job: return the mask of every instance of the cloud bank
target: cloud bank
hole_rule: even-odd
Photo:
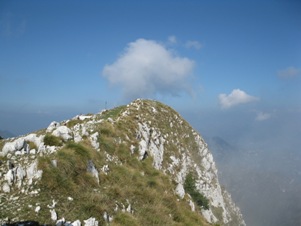
[[[171,44],[176,44],[177,43],[177,39],[176,36],[169,36],[168,38],[168,42]]]
[[[239,89],[234,89],[229,95],[223,94],[218,95],[221,108],[226,109],[227,109],[234,106],[251,102],[258,100],[258,98],[254,97]]]
[[[289,78],[293,78],[301,75],[301,70],[297,68],[290,66],[292,67],[289,67],[285,69],[278,72],[278,76],[281,78],[285,78],[283,79]]]
[[[257,111],[257,115],[255,119],[257,121],[263,121],[268,119],[272,116],[271,115],[270,113],[258,112]]]
[[[113,85],[119,85],[122,89],[124,97],[128,98],[149,97],[157,94],[166,95],[171,95],[176,96],[184,92],[189,93],[191,92],[190,86],[188,80],[192,73],[194,66],[194,61],[184,57],[179,57],[171,50],[167,49],[156,41],[143,39],[139,39],[134,42],[129,43],[123,54],[113,63],[105,66],[102,72],[103,76]]]
[[[202,48],[202,44],[200,42],[196,41],[195,41],[190,40],[186,42],[185,46],[188,48],[193,48],[197,50],[200,50]]]

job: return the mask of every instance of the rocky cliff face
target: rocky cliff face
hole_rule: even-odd
[[[0,172],[0,213],[0,222],[27,220],[30,218],[41,222],[62,225],[94,225],[110,223],[114,225],[144,225],[148,224],[167,225],[206,225],[210,223],[217,223],[221,225],[245,225],[239,210],[232,201],[230,196],[219,184],[216,165],[205,141],[179,114],[172,109],[156,101],[144,100],[137,100],[127,105],[93,115],[81,115],[64,122],[52,122],[47,129],[24,136],[0,141],[0,153],[1,157]],[[187,178],[188,174],[193,175],[195,192],[209,202],[209,208],[205,208],[203,204],[194,199],[193,194],[188,194],[186,187]]]

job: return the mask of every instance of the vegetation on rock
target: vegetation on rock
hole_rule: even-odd
[[[185,191],[191,196],[193,200],[198,206],[207,210],[209,209],[209,200],[197,190],[195,185],[196,181],[195,178],[191,172],[186,176],[186,177],[185,181],[184,186]]]
[[[44,138],[44,143],[45,145],[54,146],[61,146],[63,143],[62,139],[53,135],[47,133]]]
[[[77,117],[65,123],[69,129],[72,138],[67,140],[42,130],[37,133],[42,142],[35,142],[32,135],[30,141],[26,141],[30,150],[35,149],[37,151],[16,155],[11,151],[3,160],[13,160],[14,166],[11,170],[24,169],[24,176],[19,181],[20,187],[16,182],[16,178],[9,182],[1,179],[0,184],[7,192],[0,195],[0,220],[7,219],[18,221],[31,219],[37,221],[41,224],[56,224],[56,220],[51,220],[51,211],[57,213],[57,219],[64,219],[72,221],[78,220],[82,222],[89,218],[94,217],[100,225],[201,225],[205,226],[212,225],[201,213],[207,210],[207,216],[212,216],[217,207],[211,204],[209,209],[210,189],[214,189],[214,195],[220,195],[218,200],[223,200],[217,178],[215,165],[204,141],[178,113],[169,107],[159,102],[146,100],[137,100],[130,104],[105,111],[89,117]],[[222,223],[226,204],[219,203],[218,221]],[[28,179],[28,172],[34,169],[35,162],[37,166],[37,171],[42,172],[41,178],[33,176]],[[0,170],[1,175],[12,175],[2,163]],[[203,190],[204,184],[209,185],[209,189]],[[0,147],[4,145],[4,140],[0,140]],[[192,201],[197,205],[195,209]],[[233,216],[237,214],[234,209]]]

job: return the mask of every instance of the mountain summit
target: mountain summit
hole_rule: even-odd
[[[16,222],[34,220],[40,224],[55,225],[169,225],[245,225],[239,209],[232,201],[230,196],[219,184],[215,162],[203,138],[175,111],[162,103],[155,101],[138,99],[126,106],[122,106],[109,110],[105,110],[97,114],[79,115],[70,120],[59,122],[52,122],[47,129],[16,138],[0,140],[0,210],[0,223],[9,225],[10,222]]]

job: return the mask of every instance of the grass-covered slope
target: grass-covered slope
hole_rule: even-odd
[[[43,157],[39,159],[39,168],[43,170],[43,176],[40,182],[41,193],[37,199],[42,205],[41,200],[45,200],[44,204],[49,204],[49,200],[53,199],[57,202],[56,209],[57,213],[67,219],[78,219],[82,220],[90,218],[92,216],[97,218],[100,223],[105,223],[102,215],[106,212],[109,216],[113,216],[113,220],[110,225],[206,225],[200,214],[191,211],[189,205],[185,200],[177,201],[177,197],[173,194],[174,186],[169,178],[161,172],[152,167],[152,159],[150,158],[140,161],[136,158],[130,155],[129,149],[124,144],[116,145],[110,144],[108,140],[105,147],[107,153],[110,152],[119,157],[112,161],[107,161],[103,151],[97,152],[84,142],[81,144],[68,144],[62,149],[52,156]],[[99,186],[95,179],[86,171],[87,163],[91,158],[96,168],[100,169],[105,166],[109,170],[100,173]],[[38,219],[42,222],[49,219],[49,212],[48,208],[44,208],[40,212]],[[52,166],[51,159],[57,159],[57,167]],[[74,201],[68,201],[66,197],[72,197]],[[31,217],[35,217],[34,213]]]
[[[215,166],[210,160],[210,155],[203,144],[201,139],[189,125],[177,112],[162,103],[146,100],[137,100],[129,105],[107,110],[95,115],[74,118],[65,122],[52,124],[53,128],[48,128],[33,135],[28,135],[22,138],[0,141],[0,149],[2,153],[0,169],[0,219],[2,223],[8,221],[35,220],[43,224],[55,224],[58,220],[74,222],[78,219],[83,225],[88,224],[87,219],[92,218],[100,225],[210,225],[207,221],[209,216],[219,217],[211,221],[222,224],[224,218],[241,223],[240,219],[234,219],[236,215],[226,216],[225,212],[226,204],[221,201],[213,200],[220,188],[215,173]],[[3,146],[10,142],[14,145],[15,150]],[[22,139],[24,140],[23,148],[16,148]],[[193,180],[188,178],[194,175]],[[67,139],[64,132],[68,133]],[[189,179],[188,183],[185,178]]]

